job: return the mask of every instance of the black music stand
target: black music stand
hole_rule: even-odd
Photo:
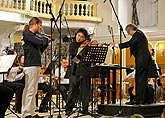
[[[8,74],[10,70],[17,55],[4,55],[0,56],[0,74],[3,74],[3,83],[4,81],[4,74]],[[4,115],[6,116],[12,113],[13,114],[18,118],[20,118],[14,111],[9,108],[8,109],[11,113]]]
[[[87,46],[86,50],[85,50],[83,54],[82,52],[83,59],[82,57],[82,61],[86,62],[97,63],[104,63],[108,49],[108,47],[104,47],[92,46]]]
[[[48,65],[47,69],[45,71],[43,74],[52,74],[53,72],[52,72],[54,69],[58,59],[58,56],[56,55],[53,58],[50,64]],[[52,102],[53,104],[57,109],[59,109],[58,105],[52,100],[48,102]],[[54,107],[50,109],[54,109]],[[62,110],[59,111],[62,112]],[[58,111],[55,111],[55,112],[58,112]],[[50,86],[52,86],[50,85]],[[51,83],[50,83],[51,84]],[[53,113],[52,114],[53,114]]]
[[[80,61],[91,63],[91,66],[94,62],[95,64],[97,63],[102,64],[100,63],[104,63],[107,53],[108,49],[108,47],[104,47],[92,46],[86,46],[82,51],[81,49],[81,54],[80,52],[77,56]],[[92,113],[90,114],[91,116],[96,118],[101,116],[94,114],[93,109],[93,94],[92,96]],[[75,118],[80,117],[79,115],[78,117],[79,113],[81,110],[81,104],[79,107],[79,111],[77,115],[77,116],[74,117]],[[92,95],[93,93],[93,78],[92,80]],[[80,88],[81,90],[81,87]]]
[[[58,57],[59,56],[55,55],[52,60],[50,64],[49,64],[47,68],[43,74],[52,74],[52,70],[54,70],[55,66],[55,65],[57,62]]]
[[[81,61],[95,63],[104,63],[108,49],[108,47],[104,47],[92,46],[85,46],[76,56],[72,61],[76,62],[74,63],[79,63]]]

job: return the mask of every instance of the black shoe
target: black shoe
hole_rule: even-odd
[[[71,116],[69,115],[73,112],[69,110],[66,110],[66,114],[64,115],[69,116]]]
[[[18,114],[21,114],[21,111],[18,111]]]
[[[15,104],[12,109],[13,110],[15,110]]]
[[[48,112],[48,106],[40,106],[39,111],[41,113]]]
[[[20,115],[21,113],[21,109],[17,109],[17,111]]]
[[[24,118],[33,118],[31,117],[33,116],[29,115]]]
[[[134,100],[133,99],[130,103],[130,105],[139,105],[141,103],[139,102],[138,102]]]
[[[44,118],[44,116],[39,116],[37,113],[34,117],[33,115],[33,118]]]
[[[81,113],[85,115],[92,115],[86,110],[82,110]]]
[[[124,104],[129,105],[130,105],[130,102],[127,102]]]

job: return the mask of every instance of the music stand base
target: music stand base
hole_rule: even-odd
[[[60,114],[56,117],[58,118],[62,118],[61,114]]]
[[[13,114],[18,118],[22,118],[18,116],[14,111],[9,108],[8,109],[11,113],[9,114]],[[4,116],[10,115],[8,114]]]
[[[117,115],[116,113],[113,117],[121,117],[124,118],[122,117],[126,116],[128,115],[124,115],[122,112],[122,110],[119,110]]]
[[[47,118],[53,118],[53,115],[49,115],[49,117]]]
[[[58,111],[54,111],[54,113],[57,112],[59,112],[59,109],[58,105],[52,100],[50,101],[54,104],[52,105],[56,107],[53,107],[54,110],[55,108],[58,109]],[[61,110],[60,108],[60,112],[62,112],[66,110]]]

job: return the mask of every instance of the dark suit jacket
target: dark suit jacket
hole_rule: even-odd
[[[88,76],[89,78],[91,71],[91,64],[86,62],[80,61],[77,65],[76,63],[72,61],[71,66],[71,73],[72,75],[81,76]],[[80,44],[76,42],[72,42],[70,45],[69,50],[69,52],[72,60],[77,54],[78,49],[80,46]]]
[[[135,63],[137,67],[137,65],[144,68],[148,73],[148,75],[149,75],[153,73],[153,69],[155,69],[153,62],[151,58],[151,55],[148,48],[148,41],[146,37],[142,31],[138,30],[133,34],[133,35],[131,39],[128,41],[124,43],[119,44],[119,48],[121,48],[121,49],[130,47],[131,56],[132,54],[135,58]],[[151,72],[152,70],[152,73]]]
[[[23,46],[25,59],[24,61],[24,65],[25,67],[32,66],[41,66],[41,55],[47,47],[48,45],[48,39],[43,37],[39,37],[34,33],[29,30],[28,30],[24,33],[23,34],[23,38],[24,44]]]

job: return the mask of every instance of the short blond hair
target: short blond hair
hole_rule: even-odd
[[[130,117],[131,118],[145,118],[141,115],[139,114],[135,114]]]

